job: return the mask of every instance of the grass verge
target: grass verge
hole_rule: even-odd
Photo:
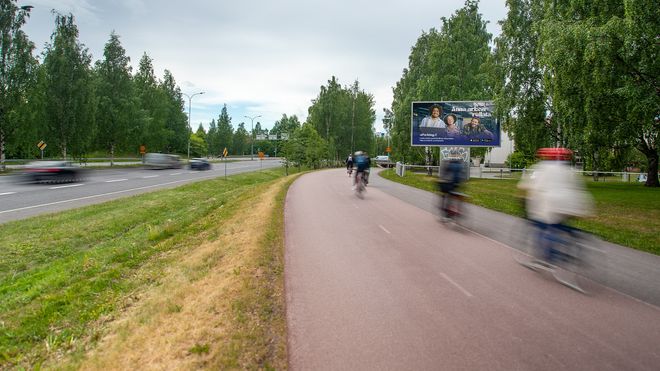
[[[285,178],[280,169],[216,179],[183,186],[175,189],[150,193],[61,213],[0,225],[0,369],[53,367],[66,369],[158,367],[179,368],[286,368],[286,349],[283,289],[283,199],[292,177]]]
[[[576,226],[608,241],[658,255],[660,255],[660,189],[649,188],[637,183],[594,182],[585,177],[587,188],[595,200],[595,216],[573,222]],[[465,192],[469,194],[471,203],[508,214],[521,217],[524,215],[521,199],[522,195],[517,188],[518,179],[472,179],[465,186]],[[409,172],[403,177],[397,176],[393,170],[387,170],[380,173],[386,179],[429,191],[436,192],[436,177]]]

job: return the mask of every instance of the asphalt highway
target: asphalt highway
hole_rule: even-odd
[[[512,257],[518,251],[488,236],[440,224],[433,213],[382,191],[388,187],[387,181],[373,175],[364,200],[353,195],[345,170],[330,170],[305,174],[294,183],[288,193],[285,208],[285,284],[287,311],[289,366],[294,370],[657,370],[660,363],[660,308],[594,282],[589,283],[590,296],[569,289],[548,276],[522,267]],[[478,221],[481,215],[477,209],[469,218]]]
[[[223,163],[214,163],[212,169],[208,171],[200,171],[185,169],[152,170],[140,168],[88,170],[81,181],[73,183],[55,184],[23,184],[18,182],[18,176],[8,176],[0,177],[0,223],[27,218],[32,216],[60,211],[102,202],[160,189],[171,188],[187,183],[224,176],[225,168]],[[227,175],[230,175],[281,166],[280,160],[256,160],[252,161],[227,162]]]

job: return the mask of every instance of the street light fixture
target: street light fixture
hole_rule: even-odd
[[[261,117],[261,115],[258,115],[253,117],[245,116],[243,117],[248,118],[251,120],[251,160],[254,160],[253,153],[254,134],[253,129],[254,131],[253,124],[254,119]]]
[[[189,102],[188,123],[189,132],[188,139],[188,154],[187,156],[189,160],[190,158],[190,136],[192,132],[191,123],[191,103],[192,99],[194,96],[204,94],[203,90],[202,92],[198,92],[191,95],[185,94],[187,93],[181,93],[184,95],[188,98]]]

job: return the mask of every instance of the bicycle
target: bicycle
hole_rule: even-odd
[[[355,193],[358,198],[363,199],[364,197],[363,193],[366,191],[366,186],[364,176],[364,172],[357,172],[356,175]]]
[[[458,225],[463,225],[465,220],[467,219],[467,214],[464,205],[469,196],[455,190],[448,190],[441,196],[439,205],[440,213],[440,221],[445,224],[452,223]]]
[[[590,260],[590,255],[594,250],[594,243],[592,237],[585,232],[577,228],[562,224],[549,225],[531,220],[527,220],[521,234],[520,249],[514,255],[514,259],[520,264],[527,268],[537,272],[546,272],[551,274],[555,280],[568,287],[584,294],[588,294],[586,276],[591,267]]]

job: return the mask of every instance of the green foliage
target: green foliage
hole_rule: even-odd
[[[552,127],[553,121],[546,121],[546,106],[547,96],[543,83],[543,69],[539,63],[537,55],[540,33],[538,23],[542,18],[542,0],[507,0],[508,17],[502,22],[502,35],[495,40],[496,48],[494,55],[495,67],[493,71],[495,86],[495,99],[497,115],[502,118],[502,126],[511,136],[516,144],[516,150],[527,156],[533,156],[538,148],[550,146],[560,139],[556,137],[558,130]]]
[[[0,0],[0,170],[4,171],[5,163],[5,147],[20,134],[19,128],[27,122],[31,122],[28,100],[29,93],[35,81],[35,70],[37,66],[37,60],[31,55],[35,45],[28,39],[26,34],[21,29],[29,15],[29,9],[19,8],[15,4],[17,0]]]
[[[508,0],[509,13],[502,25],[503,35],[496,40],[497,49],[495,74],[499,82],[496,100],[499,114],[505,117],[504,128],[512,133],[518,150],[530,155],[537,148],[550,145],[565,146],[578,151],[588,168],[603,170],[620,170],[631,157],[629,150],[634,147],[646,156],[648,175],[647,186],[658,186],[657,173],[660,148],[660,96],[657,79],[660,72],[659,45],[656,38],[660,33],[658,3],[654,0],[606,0],[591,2],[572,0],[560,2],[547,0]]]
[[[166,152],[171,132],[166,128],[167,112],[167,103],[164,92],[159,88],[157,79],[154,72],[152,59],[145,53],[140,60],[138,70],[133,79],[134,80],[137,103],[140,108],[138,119],[135,126],[132,129],[132,136],[138,139],[140,145],[145,145],[148,152]]]
[[[235,132],[232,143],[233,145],[231,153],[235,155],[245,155],[249,150],[249,143],[250,141],[249,134],[245,128],[245,123],[241,122]]]
[[[320,92],[309,109],[308,123],[310,123],[326,142],[328,152],[322,157],[329,159],[340,159],[356,150],[368,150],[372,148],[373,134],[373,124],[375,120],[374,101],[373,96],[360,89],[357,79],[351,87],[342,87],[336,77],[332,76],[327,86],[321,86]]]
[[[165,128],[168,133],[168,141],[166,151],[172,153],[185,153],[187,150],[188,141],[190,133],[190,129],[188,126],[188,118],[184,111],[184,102],[180,88],[177,86],[173,76],[167,68],[164,72],[164,77],[159,87],[163,93],[165,98]]]
[[[403,75],[395,86],[391,114],[387,115],[388,125],[392,137],[393,159],[416,163],[425,162],[425,155],[420,147],[411,147],[410,142],[411,135],[410,131],[411,105],[413,101],[463,100],[490,100],[493,96],[491,78],[493,66],[489,45],[492,36],[486,31],[486,23],[478,12],[478,1],[467,0],[464,7],[460,9],[448,19],[442,18],[441,32],[433,28],[419,37],[410,54],[408,67],[404,69]]]
[[[212,155],[221,155],[224,148],[231,149],[233,145],[233,134],[234,136],[233,128],[231,124],[231,119],[228,114],[226,104],[225,104],[222,109],[217,122],[217,130],[215,134],[217,139],[215,141],[217,148],[213,148],[218,152],[211,152]]]
[[[130,58],[125,55],[125,50],[121,45],[119,38],[113,31],[104,50],[104,60],[97,62],[96,70],[97,82],[96,94],[97,99],[96,122],[98,126],[98,136],[96,142],[101,148],[106,148],[110,154],[112,163],[116,149],[122,151],[127,149],[129,144],[138,144],[129,142],[131,125],[135,122],[137,114],[135,106],[134,91],[131,73]]]
[[[285,142],[282,155],[286,160],[286,166],[295,166],[300,167],[304,166],[315,169],[319,168],[324,165],[325,154],[327,153],[327,144],[319,134],[311,123],[305,123],[290,136],[289,140]]]
[[[204,157],[208,155],[208,149],[206,141],[196,133],[190,134],[190,150],[191,156],[196,157]]]
[[[66,15],[56,14],[56,29],[51,38],[51,43],[46,48],[44,59],[44,77],[43,84],[46,125],[48,137],[59,149],[62,157],[66,158],[70,154],[74,156],[80,156],[90,149],[92,139],[95,132],[94,114],[96,104],[90,65],[91,57],[85,47],[78,41],[78,29],[74,22],[73,14]]]
[[[660,135],[660,96],[657,80],[660,70],[657,37],[660,32],[658,6],[655,0],[607,0],[592,2],[577,0],[561,2],[545,0],[508,0],[509,13],[506,20],[502,22],[502,35],[496,40],[495,69],[498,113],[505,118],[503,127],[512,133],[518,151],[531,155],[539,147],[559,145],[571,148],[581,156],[587,169],[619,170],[638,161],[630,148],[637,148],[646,158],[646,165],[642,166],[649,172],[647,185],[657,186],[657,172]]]
[[[529,155],[521,151],[515,151],[509,155],[505,163],[509,167],[515,169],[524,169],[530,167],[534,162],[534,156]]]
[[[210,348],[209,344],[194,344],[196,345],[189,349],[190,353],[199,355],[204,354],[208,354],[210,350]]]

